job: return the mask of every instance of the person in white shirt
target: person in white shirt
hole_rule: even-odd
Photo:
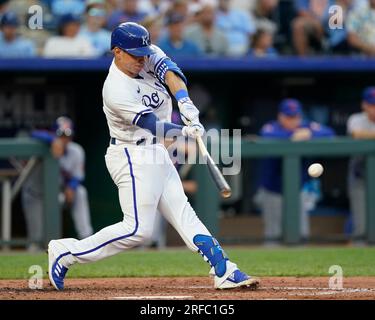
[[[50,58],[71,58],[90,57],[94,57],[98,55],[97,51],[87,38],[79,35],[81,24],[80,20],[78,17],[71,14],[67,14],[62,16],[59,22],[59,35],[49,38],[46,43],[43,52],[43,56]]]
[[[365,179],[365,159],[362,157],[354,157],[350,159],[349,165],[348,186],[348,192],[350,200],[350,204],[353,220],[353,241],[361,241],[365,235],[366,210],[365,201],[366,194]],[[347,125],[347,133],[355,139],[375,139],[375,86],[366,88],[363,92],[362,101],[362,112],[353,114],[348,118]]]

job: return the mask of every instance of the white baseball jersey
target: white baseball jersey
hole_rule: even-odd
[[[144,68],[136,78],[132,78],[120,71],[113,61],[103,87],[103,109],[106,116],[111,138],[112,137],[121,141],[133,143],[140,139],[140,135],[147,137],[152,136],[150,132],[143,130],[136,126],[139,119],[143,114],[153,112],[162,121],[171,122],[172,106],[172,100],[166,89],[154,75],[154,67],[160,59],[166,58],[164,52],[156,46],[153,46],[157,53],[147,58]]]

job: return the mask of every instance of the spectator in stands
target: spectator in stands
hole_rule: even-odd
[[[265,24],[272,25],[273,30],[275,30],[275,34],[278,31],[279,27],[278,28],[277,9],[279,4],[279,0],[256,0],[253,10],[251,11],[252,19],[254,22],[256,31],[261,28],[259,27]]]
[[[282,215],[282,192],[281,179],[282,173],[281,164],[281,160],[276,158],[268,158],[261,161],[261,176],[260,187],[255,199],[262,211],[265,226],[264,235],[267,242],[275,243],[280,240],[281,235]],[[264,138],[289,139],[293,141],[302,141],[320,137],[332,137],[334,134],[333,130],[317,123],[303,120],[302,113],[302,105],[298,100],[292,99],[285,99],[280,102],[277,120],[265,124],[262,128],[260,134]],[[300,232],[302,237],[306,239],[309,235],[309,225],[308,212],[314,208],[319,193],[314,184],[315,180],[310,180],[307,174],[308,163],[303,160],[301,175],[302,184],[301,195],[301,215]]]
[[[163,16],[168,10],[170,6],[170,1],[168,0],[140,0],[139,7],[141,12],[146,12],[148,16],[155,17]]]
[[[95,48],[90,43],[89,39],[79,35],[80,28],[81,24],[79,18],[71,14],[67,14],[62,16],[59,22],[59,36],[54,36],[48,39],[45,45],[43,53],[45,57],[64,58],[71,57],[93,57],[97,55]]]
[[[189,12],[189,8],[190,2],[187,0],[176,0],[172,2],[166,14],[175,13],[177,13],[187,18],[187,23],[190,23],[190,19],[191,13]]]
[[[164,20],[163,16],[147,16],[140,24],[142,25],[148,30],[150,34],[150,38],[152,43],[158,43],[164,33]]]
[[[52,1],[51,2],[51,12],[56,16],[60,16],[64,15],[69,14],[77,15],[78,16],[84,13],[85,9],[85,1],[79,0],[54,0]]]
[[[188,39],[184,38],[184,34],[185,22],[186,18],[180,14],[170,13],[166,18],[166,24],[168,28],[168,32],[161,40],[158,44],[161,49],[170,57],[185,56],[198,56],[202,53],[197,45],[193,42]]]
[[[353,240],[355,241],[362,240],[365,235],[366,209],[365,200],[366,195],[365,176],[365,158],[360,156],[358,157],[353,157],[349,163],[348,187],[348,191],[350,202],[351,211],[353,219]],[[364,90],[362,96],[362,112],[351,115],[347,122],[347,133],[355,139],[375,139],[375,86],[373,87],[369,87]]]
[[[19,24],[19,20],[14,12],[8,12],[1,16],[0,23],[0,57],[7,58],[11,58],[32,57],[36,56],[36,48],[34,44],[31,40],[22,38],[22,37],[17,35]]]
[[[349,13],[346,26],[348,33],[348,41],[351,46],[366,55],[375,56],[375,0],[368,0],[368,6],[360,6]]]
[[[251,47],[248,53],[252,56],[259,57],[274,57],[278,55],[276,50],[273,45],[274,41],[275,25],[271,22],[264,20],[263,22],[258,24],[256,33],[252,36]]]
[[[4,13],[8,11],[9,0],[0,0],[0,20],[1,18],[2,17]]]
[[[94,8],[98,9],[103,10],[107,13],[107,1],[103,0],[86,0],[86,5],[85,10],[86,14],[90,9]]]
[[[297,17],[292,22],[292,28],[293,44],[297,54],[302,56],[312,54],[314,50],[319,52],[323,50],[325,30],[325,26],[328,24],[329,14],[329,6],[334,4],[334,0],[295,0],[295,2],[297,13]]]
[[[244,56],[248,50],[250,37],[255,31],[255,27],[254,22],[251,17],[247,12],[230,8],[231,0],[219,0],[218,10],[216,16],[216,25],[226,36],[228,44],[228,54],[232,56]]]
[[[186,31],[186,37],[191,40],[203,51],[205,55],[212,56],[223,56],[227,55],[228,51],[228,43],[225,34],[218,29],[215,24],[215,10],[213,6],[209,5],[204,5],[201,9],[197,14],[197,18],[198,22],[188,27]]]
[[[121,10],[116,10],[112,13],[108,19],[107,28],[112,31],[118,24],[125,22],[135,22],[139,23],[146,18],[147,14],[145,12],[141,12],[138,7],[139,3],[139,0],[121,0],[120,2],[121,6]]]
[[[259,23],[264,23],[264,21],[266,21],[275,24],[275,30],[277,27],[276,9],[278,8],[279,0],[256,0],[255,3],[253,10],[251,12],[252,16],[252,20],[253,20],[256,28]]]
[[[83,36],[90,40],[91,44],[96,50],[97,56],[102,56],[109,52],[110,52],[111,33],[107,30],[103,28],[105,23],[106,15],[106,11],[98,8],[93,7],[87,10],[86,17],[86,22],[81,28],[79,34],[81,36]]]

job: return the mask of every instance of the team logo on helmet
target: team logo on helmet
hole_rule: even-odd
[[[148,45],[150,41],[149,36],[148,35],[144,35],[143,37],[142,35],[142,44],[144,45]]]

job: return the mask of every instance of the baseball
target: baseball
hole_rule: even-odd
[[[310,165],[308,169],[308,173],[311,177],[315,178],[319,177],[323,173],[324,169],[322,165],[319,163],[314,163]]]

